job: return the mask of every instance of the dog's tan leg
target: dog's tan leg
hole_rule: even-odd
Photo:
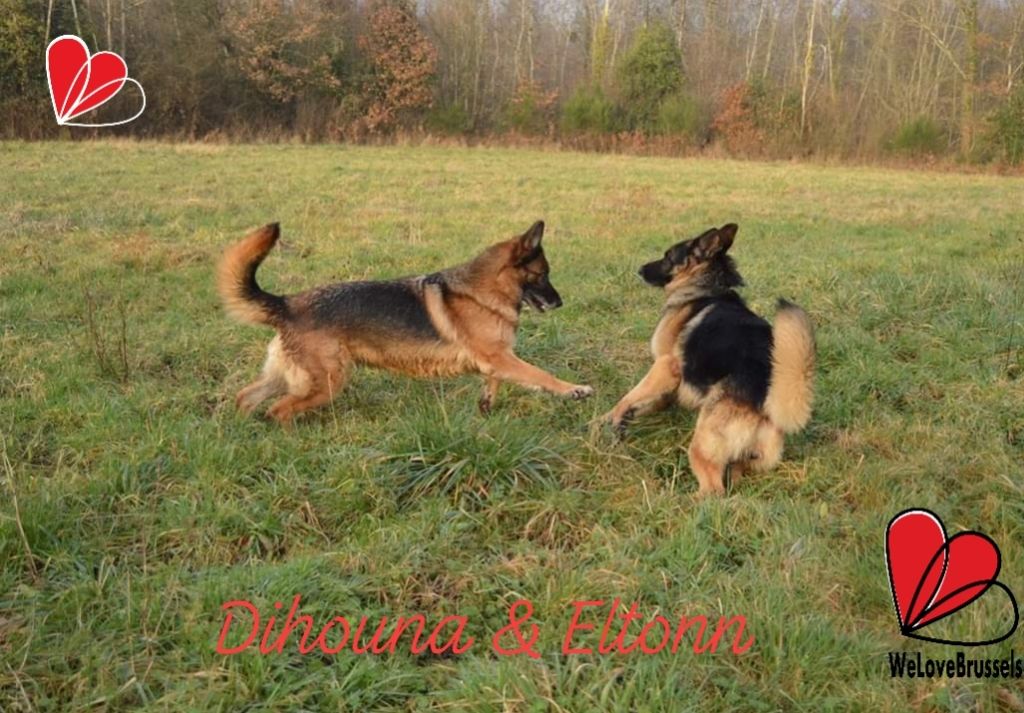
[[[248,416],[258,405],[269,398],[278,396],[288,391],[288,385],[284,374],[285,362],[280,336],[275,336],[268,345],[267,354],[260,377],[238,392],[236,399],[236,407]]]
[[[483,391],[478,403],[480,411],[483,415],[487,415],[491,412],[500,384],[500,380],[494,377],[485,377],[485,381]]]
[[[681,376],[681,366],[678,358],[670,355],[658,357],[643,379],[629,392],[616,405],[605,417],[620,433],[631,418],[666,407],[672,403],[673,395],[678,387]]]
[[[250,384],[238,392],[236,399],[236,407],[248,416],[261,403],[267,399],[278,395],[287,389],[284,381],[276,375],[265,375]]]
[[[766,471],[775,467],[781,459],[784,442],[784,436],[781,430],[769,421],[765,420],[758,428],[756,438],[756,457],[751,460],[749,464],[751,469],[755,471]]]
[[[289,427],[293,418],[303,412],[328,403],[333,399],[335,393],[326,389],[314,391],[306,397],[299,397],[287,395],[275,402],[268,411],[268,416],[275,419],[284,427]]]
[[[727,398],[722,398],[705,404],[700,411],[689,452],[691,466],[700,484],[699,495],[724,494],[724,475],[727,467],[733,463],[737,483],[741,473],[748,466],[751,455],[755,452],[759,428],[764,422],[762,417],[751,407]]]
[[[742,479],[752,471],[756,460],[752,458],[742,458],[728,464],[726,471],[728,475],[728,486],[730,490],[735,490]]]
[[[501,381],[509,381],[529,388],[540,389],[575,399],[580,399],[588,397],[594,393],[592,387],[584,385],[578,385],[563,381],[535,366],[518,358],[513,354],[501,354],[487,360],[480,370],[490,379]]]
[[[268,416],[276,420],[283,426],[287,428],[295,416],[303,412],[326,404],[333,400],[344,386],[344,373],[340,368],[317,376],[310,392],[304,396],[286,395],[273,404],[267,412]]]
[[[728,448],[722,433],[723,426],[727,424],[728,410],[722,401],[716,400],[705,405],[700,411],[688,452],[691,468],[699,483],[698,497],[724,494],[724,474],[729,461]]]
[[[767,471],[774,467],[781,458],[784,437],[781,431],[765,419],[757,428],[755,439],[755,446],[753,451],[730,463],[728,467],[730,490],[734,490],[742,478],[752,473]]]
[[[348,355],[334,343],[324,340],[318,343],[310,340],[304,353],[302,366],[295,367],[301,374],[294,379],[296,390],[284,396],[272,405],[266,414],[287,428],[296,415],[332,401],[345,386],[350,366]]]
[[[698,496],[703,497],[710,495],[724,495],[724,474],[725,464],[717,462],[702,450],[695,437],[688,451],[689,461],[692,469],[699,482]]]

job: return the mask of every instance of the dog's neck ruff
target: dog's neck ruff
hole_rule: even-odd
[[[434,273],[423,278],[424,284],[432,284],[439,285],[444,293],[450,293],[472,302],[482,308],[514,326],[518,326],[521,299],[514,308],[501,304],[494,303],[490,300],[483,300],[472,290],[463,289],[459,280],[448,281],[443,273]]]
[[[708,271],[668,292],[664,306],[664,310],[673,310],[702,299],[711,299],[736,293],[734,289],[744,284],[731,258],[722,256],[715,269]]]
[[[668,293],[664,306],[664,311],[673,310],[687,305],[690,303],[708,295],[706,291],[696,286],[686,286]]]
[[[698,283],[681,286],[668,293],[664,306],[664,311],[672,311],[690,305],[699,300],[717,297],[734,291],[730,288],[715,289],[703,284]]]

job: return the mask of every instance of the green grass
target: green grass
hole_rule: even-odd
[[[1024,184],[1022,179],[807,166],[480,149],[169,145],[84,143],[0,144],[0,483],[0,710],[494,710],[526,711],[827,710],[990,710],[1024,701],[1020,682],[890,679],[885,652],[899,649],[947,656],[953,649],[904,640],[897,632],[881,554],[884,524],[903,507],[924,506],[939,512],[950,531],[977,526],[1002,545],[1003,581],[1024,599]],[[541,216],[548,222],[547,253],[566,306],[554,313],[524,315],[517,351],[560,377],[596,387],[596,396],[581,404],[505,386],[491,418],[476,415],[477,378],[422,381],[362,369],[334,405],[303,420],[292,433],[235,414],[232,395],[257,372],[269,333],[226,320],[213,290],[212,266],[222,247],[256,225],[280,219],[285,237],[260,274],[266,288],[286,293],[327,281],[421,273],[463,260],[488,243],[524,229]],[[661,296],[635,278],[636,267],[677,239],[731,220],[742,225],[734,250],[752,307],[767,313],[780,295],[806,306],[818,325],[819,370],[816,415],[774,472],[745,480],[725,498],[698,502],[684,452],[695,417],[678,411],[645,419],[622,445],[589,425],[644,373]],[[297,594],[319,621],[335,615],[465,614],[479,643],[459,657],[368,656],[216,655],[222,602],[244,597],[264,608]],[[757,640],[746,655],[563,656],[557,651],[575,599],[637,600],[646,616],[743,614]],[[534,601],[542,659],[494,657],[488,642],[518,598]],[[944,632],[973,637],[992,631],[1004,607],[994,595],[942,625]],[[1007,655],[1021,634],[982,655]]]

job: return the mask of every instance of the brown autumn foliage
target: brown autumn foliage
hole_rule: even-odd
[[[332,18],[329,12],[307,3],[288,8],[277,0],[252,0],[229,5],[224,21],[225,27],[230,34],[236,63],[240,71],[258,90],[277,102],[286,103],[310,92],[321,92],[339,89],[341,82],[332,74],[330,60],[331,39],[322,32]]]
[[[739,82],[728,87],[722,92],[720,108],[711,125],[712,132],[722,142],[730,153],[742,155],[753,155],[760,152],[764,142],[764,132],[758,125],[751,85],[746,82]]]
[[[359,45],[373,69],[372,75],[365,85],[367,104],[366,112],[362,119],[362,129],[371,134],[388,133],[409,118],[432,106],[434,97],[432,83],[437,67],[437,50],[422,32],[412,10],[394,0],[376,0],[371,7],[368,32],[359,38]]]

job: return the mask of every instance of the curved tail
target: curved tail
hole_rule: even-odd
[[[280,234],[279,223],[273,223],[258,229],[240,241],[227,248],[217,267],[217,288],[228,314],[243,322],[279,326],[288,317],[285,298],[262,291],[255,279],[257,269],[275,244]]]
[[[764,406],[765,413],[778,428],[787,433],[794,433],[802,429],[810,419],[813,397],[813,383],[815,360],[815,343],[813,326],[806,312],[798,306],[780,299],[773,327],[772,369],[771,383]]]

